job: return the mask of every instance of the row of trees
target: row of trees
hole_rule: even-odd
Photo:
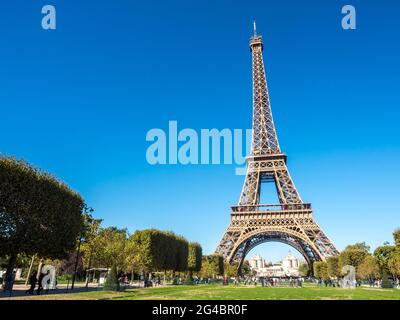
[[[27,270],[31,266],[39,268],[42,263],[50,263],[56,266],[59,273],[85,275],[85,270],[95,267],[115,268],[125,272],[149,273],[156,271],[188,272],[190,278],[194,272],[199,272],[202,264],[202,247],[197,243],[191,243],[182,237],[170,232],[163,232],[155,229],[138,231],[130,236],[127,230],[114,227],[102,228],[102,220],[93,218],[91,214],[93,210],[88,208],[81,196],[55,177],[23,161],[10,157],[1,156],[0,161],[0,268],[6,267],[6,285],[8,285],[15,267],[22,267]]]
[[[400,229],[393,232],[394,241],[394,245],[390,245],[387,243],[375,249],[373,253],[370,252],[370,247],[363,243],[355,243],[357,244],[347,246],[338,256],[330,257],[325,261],[315,262],[313,266],[314,276],[319,279],[326,280],[343,276],[342,269],[345,265],[350,265],[356,267],[356,277],[360,280],[367,280],[372,281],[376,279],[384,279],[385,277],[390,276],[394,279],[400,279]]]
[[[119,229],[115,227],[109,227],[103,228],[101,225],[101,220],[92,219],[87,221],[86,230],[81,241],[79,256],[74,252],[70,253],[69,266],[77,258],[79,262],[79,268],[78,272],[83,276],[86,270],[92,268],[108,268],[115,267],[118,273],[123,273],[129,275],[133,278],[134,274],[142,274],[146,276],[151,273],[171,271],[172,273],[179,272],[187,272],[190,279],[193,273],[200,271],[202,264],[202,249],[201,245],[195,242],[188,242],[186,239],[171,232],[166,232],[154,229],[139,230],[130,235],[126,229]],[[60,264],[60,272],[66,271],[71,272],[71,268],[63,268],[65,261]]]
[[[165,232],[154,229],[136,231],[128,240],[128,246],[131,251],[131,255],[127,257],[131,262],[133,269],[139,270],[145,273],[149,273],[157,271],[164,271],[181,272],[188,271],[191,279],[193,272],[197,272],[201,270],[202,249],[201,245],[195,242],[189,242],[181,236],[178,236],[172,232]]]
[[[87,215],[84,220],[83,231],[76,241],[73,249],[62,259],[45,257],[35,254],[35,262],[34,269],[41,264],[50,264],[56,267],[58,275],[72,276],[76,272],[81,281],[85,278],[86,270],[93,268],[100,268],[115,269],[119,275],[124,274],[129,275],[132,280],[135,275],[141,274],[147,277],[150,273],[159,272],[179,272],[190,280],[194,274],[200,275],[200,269],[204,266],[204,277],[214,277],[218,275],[223,275],[224,270],[222,257],[214,255],[208,256],[202,256],[202,246],[195,242],[189,242],[184,238],[171,232],[166,232],[154,229],[139,230],[130,235],[126,229],[119,229],[115,227],[102,227],[102,221]],[[21,252],[17,257],[17,266],[24,268],[26,272],[31,262],[31,257]],[[6,257],[0,258],[0,266],[5,263]]]

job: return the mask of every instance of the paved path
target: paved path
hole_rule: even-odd
[[[93,291],[102,290],[97,285],[93,284],[89,284],[88,288],[85,287],[85,283],[76,283],[74,288],[75,289],[71,290],[71,285],[67,286],[66,284],[61,284],[57,285],[57,289],[46,292],[46,290],[43,290],[41,295],[65,294],[71,293],[75,293]],[[14,285],[11,295],[10,296],[10,291],[6,292],[0,289],[0,299],[16,297],[31,296],[31,295],[25,292],[30,288],[30,286],[20,285]],[[36,291],[37,285],[35,288],[34,295],[37,295]]]

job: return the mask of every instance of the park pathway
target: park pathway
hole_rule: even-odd
[[[50,295],[63,294],[75,293],[95,291],[103,289],[95,284],[89,284],[88,288],[86,288],[85,283],[77,283],[72,291],[70,285],[65,284],[61,284],[57,285],[57,289],[53,290],[43,290],[40,296]],[[0,299],[10,299],[22,297],[37,296],[36,290],[37,286],[36,287],[33,296],[25,292],[29,289],[29,287],[21,284],[16,284],[11,293],[11,295],[9,291],[6,292],[3,290],[0,291]]]

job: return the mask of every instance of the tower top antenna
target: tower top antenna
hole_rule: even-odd
[[[253,23],[254,35],[255,37],[257,35],[256,30],[256,21],[254,19]]]

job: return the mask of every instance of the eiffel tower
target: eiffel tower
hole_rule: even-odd
[[[337,255],[338,251],[314,220],[310,203],[304,203],[294,185],[286,165],[287,156],[281,152],[276,133],[271,110],[263,60],[263,41],[261,36],[257,35],[255,21],[254,24],[254,35],[250,40],[250,48],[252,55],[253,101],[252,144],[251,155],[246,158],[247,164],[246,176],[238,205],[231,207],[231,221],[215,252],[221,254],[228,263],[237,262],[239,269],[249,251],[261,243],[273,241],[287,244],[298,250],[305,258],[311,270],[314,261],[324,260],[329,256]],[[280,204],[260,204],[260,194],[261,184],[269,182],[275,183]]]

